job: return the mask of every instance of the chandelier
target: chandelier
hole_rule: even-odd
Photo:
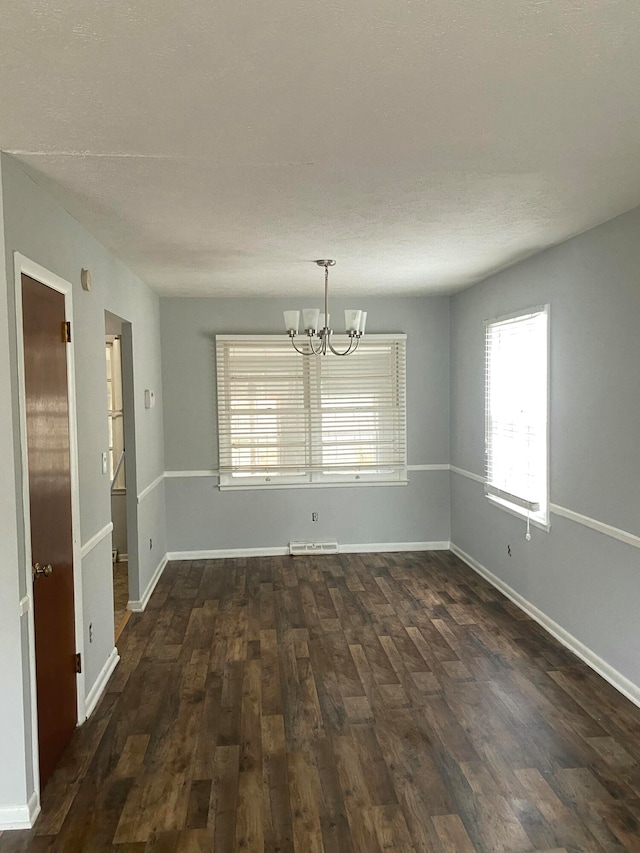
[[[287,333],[295,350],[302,355],[326,355],[329,351],[338,356],[346,356],[356,351],[360,340],[365,330],[367,312],[353,309],[345,309],[345,319],[346,333],[349,339],[348,347],[342,351],[335,349],[331,341],[332,331],[330,327],[330,317],[328,309],[328,283],[329,267],[335,265],[336,261],[321,259],[314,262],[325,269],[324,314],[320,314],[318,309],[302,309],[304,332],[307,338],[300,348],[296,343],[300,319],[300,311],[284,311],[284,320]]]

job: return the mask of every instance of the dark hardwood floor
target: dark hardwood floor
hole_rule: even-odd
[[[43,795],[43,810],[34,830],[0,835],[0,853],[23,851],[175,851],[337,853],[471,853],[475,851],[640,851],[640,712],[450,553],[438,552],[169,563],[144,614],[133,614],[120,639],[121,662],[95,715],[80,729]]]

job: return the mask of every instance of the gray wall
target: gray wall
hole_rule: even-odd
[[[4,803],[24,804],[34,788],[29,774],[31,733],[28,700],[28,655],[24,641],[26,620],[19,624],[19,599],[28,594],[21,502],[22,484],[19,425],[13,253],[17,251],[73,285],[73,328],[78,426],[80,541],[83,545],[111,521],[109,478],[101,473],[101,454],[108,447],[107,434],[104,344],[104,313],[107,309],[132,323],[134,365],[134,415],[137,438],[137,486],[139,493],[164,472],[163,427],[159,335],[159,299],[27,176],[13,158],[1,155],[5,261],[0,278],[0,347],[9,347],[8,358],[0,358],[0,391],[4,405],[0,409],[0,456],[5,474],[1,519],[3,548],[0,576],[2,587],[0,621],[0,654],[9,658],[2,661],[3,685],[0,708],[3,724],[0,728],[0,809]],[[82,559],[83,605],[85,691],[89,693],[114,647],[110,536]],[[140,586],[144,589],[166,549],[164,530],[164,497],[162,484],[141,503],[137,536],[143,543],[153,536],[155,546],[140,555]],[[89,294],[80,288],[80,268],[91,268],[95,288]],[[155,389],[158,403],[154,410],[144,410],[144,388]],[[144,506],[153,504],[158,516],[150,517]],[[93,623],[93,643],[88,640],[88,624]],[[21,683],[15,680],[15,666],[21,667]]]
[[[169,552],[220,550],[239,548],[284,547],[292,539],[337,539],[343,544],[427,542],[449,541],[449,489],[447,472],[412,471],[408,487],[372,487],[225,492],[217,490],[217,478],[168,478],[166,487]],[[216,333],[283,333],[282,309],[291,307],[292,299],[172,299],[161,299],[161,322],[166,465],[168,471],[216,470],[217,466],[217,426],[214,346]],[[445,297],[391,299],[375,298],[358,301],[368,313],[368,332],[404,332],[408,334],[407,372],[408,448],[410,466],[449,462],[449,299]],[[345,302],[335,298],[330,309],[339,317]],[[311,511],[318,511],[319,522],[311,523]]]
[[[550,486],[552,503],[639,536],[640,530],[640,338],[637,329],[640,318],[640,210],[635,210],[535,257],[455,296],[452,300],[451,366],[452,464],[478,475],[483,475],[484,320],[549,301],[551,345]],[[452,541],[629,679],[640,686],[640,635],[637,605],[640,600],[640,551],[552,513],[550,533],[533,529],[531,543],[524,541],[524,523],[490,504],[483,496],[483,485],[452,473]],[[513,557],[507,556],[507,544],[511,544]]]

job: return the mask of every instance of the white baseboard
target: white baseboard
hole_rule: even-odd
[[[158,565],[143,594],[139,600],[130,600],[127,605],[127,609],[134,612],[140,612],[144,611],[151,596],[171,555],[165,554]]]
[[[356,544],[350,544],[340,545],[340,553],[388,553],[418,551],[449,550],[450,546],[450,541],[423,541],[419,542],[370,543]]]
[[[184,560],[196,560],[277,556],[289,556],[289,545],[274,547],[248,548],[191,551],[179,551],[167,553],[168,559],[177,561]],[[435,541],[433,542],[411,542],[348,544],[339,543],[339,553],[365,553],[415,551],[440,550],[448,550],[450,546],[449,541]]]
[[[89,717],[95,708],[105,689],[108,682],[120,659],[117,648],[114,647],[108,657],[94,684],[87,694],[85,701],[85,706],[86,718]]]
[[[196,560],[253,557],[268,556],[283,556],[289,554],[289,550],[288,546],[253,548],[224,549],[214,550],[184,551],[169,552],[168,556],[169,560]]]
[[[0,806],[0,831],[11,830],[23,830],[32,828],[41,810],[38,794],[34,791],[26,804],[18,805]]]
[[[508,598],[549,633],[633,703],[640,707],[640,687],[623,675],[525,598],[452,542],[450,550],[458,557]]]

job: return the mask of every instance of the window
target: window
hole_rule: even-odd
[[[406,335],[370,335],[361,342],[356,352],[344,358],[332,355],[304,357],[294,351],[288,339],[274,336],[216,336],[216,340],[220,488],[267,486],[282,487],[297,485],[379,483],[406,483],[405,395],[406,375]]]
[[[107,395],[108,417],[109,455],[109,472],[112,483],[111,490],[124,490],[126,486],[124,456],[124,429],[121,354],[121,342],[119,336],[108,335],[106,340]]]
[[[548,306],[530,309],[526,312],[497,319],[486,323],[485,447],[486,451],[486,494],[494,501],[546,526],[548,522]]]

